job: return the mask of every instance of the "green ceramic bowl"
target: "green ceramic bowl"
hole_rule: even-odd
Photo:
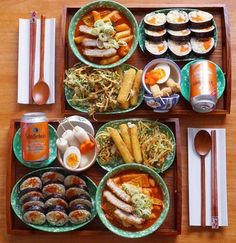
[[[172,59],[170,60],[177,61],[190,61],[195,59],[199,56],[192,52],[186,57],[181,59],[175,56],[171,53],[167,51],[168,52],[161,57]],[[140,23],[139,26],[139,38],[138,36],[139,41],[139,45],[142,51],[145,52],[145,41],[144,22],[144,18],[143,18]],[[167,15],[169,11],[176,9],[180,9],[188,13],[198,9],[180,8],[172,8],[170,9],[163,9],[154,11],[154,13],[163,13],[166,15]],[[213,18],[213,24],[215,28],[214,34],[213,38],[214,38],[215,43],[214,47],[216,48],[218,40],[218,32],[216,23]]]
[[[158,229],[162,224],[166,218],[167,215],[169,210],[170,202],[170,198],[168,189],[163,179],[155,172],[151,169],[145,166],[138,164],[125,164],[117,167],[105,175],[98,185],[96,196],[96,206],[99,218],[100,218],[102,222],[109,230],[118,235],[123,237],[130,238],[140,238],[148,235],[152,233]],[[152,177],[160,187],[162,191],[163,194],[164,208],[160,216],[153,225],[146,229],[141,231],[133,232],[123,230],[118,228],[111,224],[109,220],[105,217],[104,213],[101,207],[102,194],[105,186],[108,179],[114,176],[118,173],[122,171],[129,171],[127,170],[137,171],[147,173],[152,176]]]
[[[190,67],[192,64],[203,60],[204,59],[197,59],[199,60],[195,60],[188,63],[182,68],[181,73],[181,93],[184,98],[188,101],[190,101],[190,88],[189,71]],[[222,70],[218,65],[214,63],[216,66],[217,78],[217,95],[218,99],[222,96],[225,89],[225,76]],[[208,60],[208,61],[212,63],[214,62],[212,62]]]
[[[37,176],[41,177],[41,176],[44,172],[51,171],[55,171],[61,173],[65,175],[74,174],[60,167],[47,167],[49,168],[45,168],[37,170],[27,174],[18,181],[13,188],[11,194],[11,205],[13,210],[20,220],[21,220],[26,224],[31,227],[38,230],[48,232],[66,232],[78,229],[84,226],[94,219],[96,215],[95,201],[95,197],[97,188],[95,184],[92,180],[85,176],[80,176],[86,183],[91,197],[92,205],[93,205],[91,213],[92,213],[92,217],[87,221],[76,225],[69,222],[67,223],[63,226],[53,226],[48,223],[47,222],[42,225],[36,225],[30,224],[24,221],[22,212],[21,208],[20,197],[20,186],[23,181],[28,178],[33,176]]]
[[[21,129],[17,129],[19,130],[15,133],[14,139],[13,137],[13,150],[16,157],[19,162],[25,166],[31,168],[40,168],[45,167],[49,165],[56,159],[57,155],[56,139],[57,139],[56,131],[53,126],[52,127],[49,123],[49,158],[46,160],[38,162],[28,162],[24,160],[23,160],[22,156],[21,137]]]
[[[88,105],[87,101],[86,103],[79,101],[81,102],[74,102],[73,99],[74,93],[75,93],[73,89],[64,85],[65,92],[65,96],[68,103],[72,108],[80,112],[87,113],[88,113]],[[139,94],[138,99],[136,106],[130,107],[127,109],[122,109],[118,107],[117,106],[114,110],[110,110],[102,112],[96,112],[95,115],[98,114],[119,114],[129,112],[135,109],[140,106],[143,100],[144,94],[144,89],[141,85]],[[134,68],[135,70],[139,70],[137,68],[131,65],[127,64],[123,64],[120,67],[124,72],[130,68]]]
[[[124,119],[111,121],[107,123],[100,127],[96,134],[95,138],[97,142],[97,143],[99,147],[100,141],[99,134],[102,133],[107,130],[108,126],[113,128],[118,129],[120,124],[125,123],[131,122],[135,124],[136,124],[140,121],[142,121],[151,125],[158,126],[159,126],[161,132],[165,133],[170,139],[172,142],[174,146],[173,147],[173,151],[167,156],[166,160],[160,168],[152,168],[155,172],[160,173],[161,173],[168,169],[172,164],[174,162],[176,149],[176,144],[175,137],[173,133],[168,126],[162,123],[155,121],[146,119],[142,119],[133,118],[129,119]],[[103,164],[100,159],[98,153],[97,160],[98,164],[104,169],[108,171],[110,171],[120,165],[125,164],[122,158],[120,156],[106,164]]]
[[[108,0],[102,0],[100,1],[94,1],[85,5],[75,13],[69,25],[68,34],[68,36],[69,44],[74,54],[79,60],[88,65],[97,68],[110,68],[118,66],[127,61],[132,55],[136,49],[136,48],[138,44],[138,25],[136,20],[133,14],[124,6],[114,1]],[[121,12],[129,21],[133,29],[133,35],[134,35],[132,47],[127,55],[118,61],[112,64],[106,65],[102,65],[96,64],[87,60],[84,56],[80,54],[74,41],[74,36],[76,27],[79,20],[87,13],[98,8],[108,8],[115,9]]]

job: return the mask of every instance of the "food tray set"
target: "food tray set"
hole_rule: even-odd
[[[225,90],[223,96],[219,99],[215,110],[205,115],[224,115],[230,113],[231,95],[231,65],[230,42],[229,23],[226,6],[222,4],[203,4],[199,5],[183,4],[179,4],[175,5],[171,4],[152,4],[147,7],[140,5],[126,5],[136,18],[138,23],[139,24],[145,15],[156,10],[177,8],[190,9],[198,9],[209,12],[214,16],[214,20],[217,26],[218,32],[218,39],[216,48],[212,54],[207,59],[211,60],[220,66],[225,74],[226,84]],[[87,116],[87,114],[79,112],[70,107],[66,100],[63,81],[65,77],[65,71],[79,61],[72,52],[69,45],[67,36],[69,23],[72,17],[81,6],[65,6],[62,18],[62,46],[64,61],[61,71],[61,112],[66,115],[73,114],[79,114]],[[169,116],[174,117],[184,115],[202,115],[193,111],[190,103],[186,101],[182,96],[174,109],[167,113],[158,114],[158,116]],[[150,61],[155,58],[142,52],[139,46],[138,46],[135,52],[127,63],[141,69]],[[131,112],[119,114],[119,118],[138,117],[149,117],[153,112],[151,108],[150,108],[143,102],[138,108]],[[99,120],[107,119],[111,120],[115,118],[115,115],[109,114],[109,116],[96,114],[96,118]],[[185,61],[177,61],[177,62],[181,69],[187,62]]]
[[[181,233],[181,202],[182,198],[181,185],[181,151],[180,147],[181,143],[180,139],[179,120],[170,118],[170,119],[157,120],[168,126],[172,131],[176,139],[176,154],[175,159],[171,167],[163,173],[162,177],[167,185],[170,195],[170,207],[168,215],[164,223],[153,235],[176,235]],[[23,176],[33,170],[26,167],[19,163],[13,153],[12,143],[14,135],[20,126],[20,120],[12,120],[9,135],[9,160],[7,174],[7,200],[6,204],[7,212],[7,229],[9,234],[18,234],[43,233],[29,227],[16,217],[12,209],[10,203],[10,199],[11,191],[16,182]],[[94,220],[82,228],[71,232],[83,235],[112,234],[101,222],[97,216]],[[87,176],[97,184],[99,183],[101,179],[106,173],[96,162],[91,168],[81,174]],[[96,132],[105,122],[95,122],[93,124]],[[49,121],[49,124],[56,128],[58,125],[57,118]],[[60,166],[59,162],[56,160],[49,166],[55,167]]]

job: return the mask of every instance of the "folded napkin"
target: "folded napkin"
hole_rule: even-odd
[[[21,104],[29,104],[29,62],[30,40],[30,19],[19,19],[19,37],[18,60],[18,89],[17,102]],[[45,45],[44,54],[45,52],[44,61],[44,78],[48,85],[50,89],[50,95],[47,104],[55,103],[55,36],[56,18],[46,19],[45,24]],[[37,19],[36,44],[35,63],[34,84],[39,80],[40,62],[40,24],[41,20]]]
[[[192,226],[201,226],[201,163],[199,155],[196,152],[194,146],[194,138],[196,134],[202,128],[188,128],[188,172],[189,194],[189,224]],[[213,129],[217,131],[216,132],[217,164],[217,171],[218,203],[218,210],[219,226],[228,226],[227,198],[226,173],[226,150],[225,129]],[[211,227],[211,150],[205,159],[205,169],[206,201],[206,225]],[[203,129],[211,133],[212,129]]]

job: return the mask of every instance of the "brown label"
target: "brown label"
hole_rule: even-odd
[[[200,95],[204,95],[217,96],[217,83],[216,68],[215,64],[205,61],[204,62],[196,63],[191,65],[190,68],[190,97],[193,98]]]
[[[21,132],[22,152],[22,158],[26,161],[39,161],[43,160],[48,159],[49,155],[49,142],[48,133],[49,135],[48,127],[48,123],[46,122],[42,122],[38,123],[21,123]]]

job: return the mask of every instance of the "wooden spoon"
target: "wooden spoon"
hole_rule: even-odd
[[[203,130],[199,130],[194,139],[194,144],[196,152],[198,153],[201,159],[201,226],[205,226],[205,220],[206,216],[205,211],[205,158],[206,156],[209,152],[211,148],[211,138],[210,134],[207,131]]]
[[[32,92],[32,96],[35,103],[39,105],[42,105],[46,103],[49,97],[49,94],[50,92],[48,84],[45,82],[44,77],[44,53],[45,35],[45,16],[42,15],[41,18],[41,30],[40,57],[40,77],[38,81],[34,86]]]

